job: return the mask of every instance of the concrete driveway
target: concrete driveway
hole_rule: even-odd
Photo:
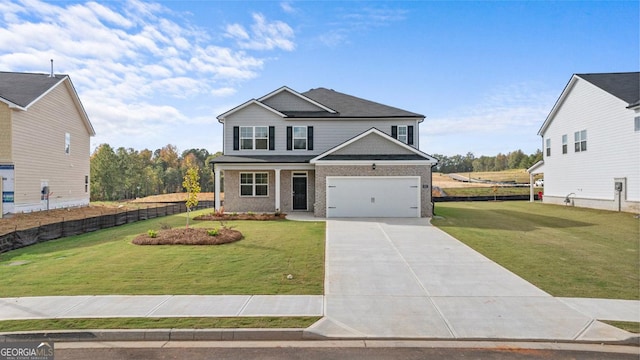
[[[340,338],[427,338],[450,339],[506,339],[612,341],[628,339],[631,334],[597,321],[577,311],[468,247],[430,224],[428,219],[345,219],[327,221],[325,292],[325,317],[306,331],[308,336]]]

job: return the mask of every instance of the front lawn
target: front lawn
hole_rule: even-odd
[[[432,223],[476,250],[552,295],[560,297],[585,297],[640,300],[640,220],[632,214],[517,201],[505,202],[472,202],[436,203],[435,211],[436,215]]]
[[[185,214],[178,214],[47,242],[0,254],[1,297],[68,295],[96,295],[117,294],[121,295],[166,294],[180,295],[271,294],[323,295],[325,222],[263,221],[228,221],[226,225],[242,232],[245,239],[231,244],[211,246],[140,246],[130,243],[134,237],[151,229],[160,230],[162,223],[174,227],[185,226]],[[191,220],[191,227],[221,227],[220,222]],[[192,212],[194,216],[211,210]],[[287,274],[292,274],[294,279],[287,279]]]

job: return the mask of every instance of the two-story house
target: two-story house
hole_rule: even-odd
[[[0,72],[0,191],[2,198],[0,205],[0,214],[45,210],[49,208],[57,208],[88,205],[90,197],[89,183],[90,167],[90,137],[96,134],[68,75],[7,72]]]
[[[620,211],[640,212],[640,72],[621,73],[598,73],[573,75],[538,132],[542,138],[543,160],[528,170],[531,175],[544,173],[544,202]]]
[[[419,125],[424,119],[423,115],[384,105],[324,88],[316,88],[301,94],[285,86],[257,99],[252,99],[218,116],[218,120],[223,126],[224,147],[223,155],[212,160],[216,184],[220,184],[221,173],[224,173],[224,211],[229,212],[271,212],[312,211],[318,217],[429,217],[434,213],[431,195],[432,168],[438,161],[419,150]],[[220,186],[216,185],[216,208],[220,209]]]

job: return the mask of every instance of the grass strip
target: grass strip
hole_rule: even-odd
[[[131,239],[151,229],[159,231],[164,227],[185,227],[187,214],[178,214],[42,243],[0,254],[0,273],[2,297],[73,295],[242,295],[246,294],[283,295],[323,295],[325,222],[269,221],[228,221],[223,224],[243,233],[244,239],[230,244],[210,246],[169,245],[147,246],[132,245]],[[217,221],[192,221],[190,227],[217,228],[223,225]],[[212,211],[210,209],[191,213],[193,217]],[[288,279],[290,273],[294,278]]]
[[[636,333],[636,334],[640,333],[640,322],[633,322],[613,321],[601,321],[608,324],[619,328],[632,333]]]
[[[504,202],[471,202],[437,203],[435,209],[437,217],[432,220],[433,224],[514,273],[554,296],[640,300],[640,241],[640,221],[634,214],[519,201]]]
[[[310,326],[322,317],[235,317],[227,318],[197,317],[195,318],[99,318],[65,319],[23,320],[16,320],[0,321],[0,332],[37,331],[70,330],[109,329],[164,329],[168,328],[185,329],[245,328],[305,328]]]

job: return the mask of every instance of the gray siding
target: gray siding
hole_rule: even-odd
[[[287,91],[283,91],[261,102],[275,109],[283,111],[318,111],[325,110]]]
[[[418,123],[417,119],[332,119],[300,120],[288,118],[283,118],[272,112],[257,105],[250,105],[230,115],[225,119],[224,134],[224,155],[318,155],[374,127],[383,132],[391,135],[391,126],[396,125],[414,125],[414,147],[419,148],[418,140],[419,136]],[[261,150],[233,150],[233,126],[275,126],[275,151]],[[310,151],[304,150],[286,150],[286,126],[314,126],[314,150]]]
[[[399,145],[383,139],[380,135],[372,133],[330,154],[335,155],[355,155],[378,154],[387,154],[391,155],[406,154],[414,154],[413,152]]]

